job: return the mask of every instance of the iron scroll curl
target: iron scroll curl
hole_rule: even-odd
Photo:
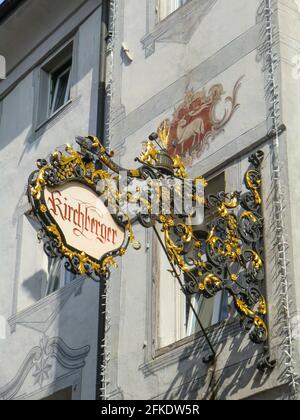
[[[142,165],[134,169],[124,169],[113,161],[113,153],[107,151],[96,137],[77,137],[78,151],[68,145],[54,152],[48,160],[37,161],[38,170],[30,176],[28,184],[28,197],[34,213],[41,226],[38,238],[44,242],[44,250],[50,258],[64,258],[66,269],[76,274],[85,275],[97,281],[109,278],[111,268],[117,266],[116,258],[124,256],[130,243],[138,251],[141,247],[134,234],[134,224],[139,223],[146,229],[159,226],[164,246],[176,275],[185,279],[185,292],[191,294],[198,293],[209,299],[224,290],[228,292],[240,317],[242,327],[249,332],[251,341],[258,344],[267,342],[268,332],[265,320],[267,313],[267,304],[262,292],[265,277],[263,255],[263,226],[261,185],[262,181],[261,168],[263,153],[259,151],[249,157],[250,166],[245,175],[246,193],[237,192],[230,193],[220,192],[216,195],[207,197],[204,206],[216,216],[205,228],[200,236],[186,220],[192,215],[185,212],[175,218],[174,211],[166,215],[160,206],[160,212],[153,214],[153,200],[138,191],[133,195],[123,186],[121,175],[125,173],[129,183],[139,180],[150,180],[169,179],[183,181],[189,177],[180,155],[172,157],[168,154],[169,133],[167,127],[161,127],[159,134],[153,133],[144,145],[144,150],[137,160]],[[76,181],[89,188],[96,193],[113,215],[114,220],[124,233],[124,241],[121,247],[110,252],[98,260],[68,245],[65,236],[49,212],[45,198],[45,189],[69,184]],[[125,199],[132,204],[139,204],[144,210],[132,216],[123,209],[122,203]],[[203,200],[192,187],[190,196],[194,204]],[[199,177],[203,185],[207,185],[204,178]],[[156,200],[161,201],[161,194],[157,194]]]

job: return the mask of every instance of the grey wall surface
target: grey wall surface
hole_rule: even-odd
[[[29,208],[24,194],[28,177],[33,170],[37,159],[46,157],[58,146],[68,143],[73,144],[76,135],[96,134],[96,120],[101,8],[101,2],[97,0],[83,1],[41,2],[27,1],[1,27],[0,51],[7,59],[9,73],[7,79],[0,83],[0,164],[1,170],[0,193],[1,200],[0,289],[0,316],[1,320],[0,353],[0,399],[40,399],[71,386],[73,399],[95,399],[98,317],[98,285],[79,277],[73,283],[41,300],[41,288],[45,267],[45,257],[36,236],[25,215]],[[72,101],[54,117],[37,125],[40,67],[70,39],[74,41],[74,61]]]

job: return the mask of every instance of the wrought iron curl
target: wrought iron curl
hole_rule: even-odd
[[[198,293],[209,299],[225,289],[232,297],[237,311],[241,317],[241,321],[245,329],[250,331],[250,339],[256,343],[267,341],[268,334],[264,319],[267,313],[267,306],[261,291],[264,274],[263,256],[261,252],[263,236],[263,220],[261,212],[262,199],[260,194],[261,180],[260,168],[264,153],[258,152],[249,158],[251,166],[245,176],[246,193],[236,192],[230,194],[223,192],[207,197],[206,206],[217,216],[207,227],[208,235],[201,240],[185,220],[186,214],[176,218],[174,214],[151,215],[151,197],[141,194],[137,196],[115,186],[120,187],[120,173],[125,171],[130,181],[137,179],[142,180],[168,178],[183,180],[188,176],[179,156],[171,158],[166,151],[168,133],[166,128],[160,133],[161,145],[158,150],[154,143],[158,144],[158,136],[151,135],[142,154],[137,160],[142,166],[136,169],[125,169],[113,162],[113,154],[106,151],[97,138],[92,137],[76,139],[81,148],[79,153],[69,146],[62,151],[57,151],[50,156],[49,161],[41,160],[37,162],[38,170],[30,178],[28,192],[29,199],[39,218],[45,233],[45,251],[52,259],[60,255],[67,259],[65,265],[67,270],[90,277],[95,280],[108,279],[110,275],[110,267],[116,266],[115,256],[124,256],[129,242],[136,250],[142,247],[134,237],[133,224],[138,222],[147,229],[160,224],[164,246],[176,277],[181,273],[185,278],[185,293],[190,294]],[[102,196],[106,206],[115,205],[119,206],[126,197],[132,204],[141,201],[143,210],[132,218],[120,208],[116,218],[124,227],[127,239],[122,248],[114,254],[108,254],[100,261],[93,260],[84,254],[68,248],[56,227],[51,225],[44,210],[41,198],[45,187],[59,185],[72,180],[80,180],[95,189]],[[199,199],[192,189],[193,201]],[[102,189],[99,185],[103,180],[106,186]],[[106,166],[111,172],[102,169]]]

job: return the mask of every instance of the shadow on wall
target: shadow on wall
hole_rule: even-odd
[[[42,270],[40,270],[40,271],[34,274],[34,275],[27,279],[22,283],[22,287],[26,293],[35,302],[36,302],[40,300],[44,297],[43,295],[43,291],[45,287],[45,283],[44,279],[46,278],[46,273]]]
[[[257,370],[257,364],[261,356],[262,347],[255,345],[249,341],[249,337],[243,333],[229,338],[224,326],[213,340],[213,344],[217,351],[217,359],[215,363],[211,365],[207,365],[203,364],[203,357],[206,353],[207,346],[203,340],[197,342],[192,352],[188,348],[183,354],[181,360],[178,365],[177,373],[164,396],[165,400],[222,400],[233,399],[236,394],[250,386],[252,391],[259,390],[266,382],[269,376],[263,374]]]

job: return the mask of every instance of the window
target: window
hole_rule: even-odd
[[[47,277],[47,281],[45,293],[45,297],[51,294],[69,284],[74,280],[76,276],[70,272],[65,269],[64,262],[61,258],[53,259],[48,258],[48,262]]]
[[[146,58],[150,57],[155,52],[157,43],[169,43],[188,44],[203,20],[215,4],[217,0],[147,0],[146,26],[146,32],[141,40]]]
[[[59,51],[38,70],[39,74],[39,93],[37,119],[37,128],[43,124],[65,106],[72,98],[73,56],[73,42],[71,42]]]
[[[50,95],[49,102],[50,106],[49,113],[50,116],[54,114],[58,110],[70,100],[70,80],[72,64],[72,61],[68,61],[67,63],[56,71],[50,74]]]
[[[159,19],[160,21],[164,19],[175,11],[189,1],[190,0],[158,0],[158,13]]]
[[[61,258],[49,258],[42,249],[41,244],[38,244],[39,250],[40,255],[41,255],[39,263],[41,264],[41,273],[43,271],[44,285],[40,284],[41,292],[40,298],[46,297],[51,294],[69,284],[75,279],[76,275],[66,270],[65,265],[66,260]],[[32,212],[28,212],[27,215],[27,219],[32,227],[34,228],[34,241],[37,242],[36,233],[40,228],[40,226]]]
[[[194,295],[192,298],[192,303],[199,317],[204,328],[208,328],[219,323],[221,321],[227,318],[228,314],[228,298],[227,293],[218,293],[216,297],[211,299],[207,299],[200,295]],[[200,327],[193,312],[192,312],[190,308],[187,304],[187,317],[186,321],[187,329],[187,336],[190,336],[200,331]]]
[[[158,272],[157,293],[157,345],[158,349],[164,348],[185,338],[194,335],[200,331],[200,327],[194,314],[189,305],[186,297],[181,289],[177,279],[172,276],[169,263],[157,240],[155,247],[154,254],[157,259]],[[204,328],[208,328],[226,319],[229,314],[229,298],[227,292],[222,293],[218,293],[214,298],[208,299],[198,294],[191,295],[191,300]],[[225,174],[223,173],[209,181],[209,184],[205,191],[205,195],[212,195],[225,190]],[[214,214],[210,211],[206,211],[205,216],[205,225],[214,218]],[[201,226],[196,233],[201,240],[205,234]],[[187,274],[181,279],[188,283],[188,277]]]
[[[197,333],[201,330],[195,315],[189,306],[187,298],[181,289],[178,281],[170,272],[170,265],[163,251],[158,248],[159,260],[159,276],[157,288],[157,311],[158,315],[157,320],[157,348],[160,349],[168,346]],[[198,315],[204,328],[208,328],[213,326],[226,319],[229,314],[229,301],[227,292],[222,293],[220,292],[215,297],[208,299],[198,294],[191,295],[192,304]],[[188,281],[188,277],[184,277],[184,281]],[[161,246],[157,243],[157,247]]]

